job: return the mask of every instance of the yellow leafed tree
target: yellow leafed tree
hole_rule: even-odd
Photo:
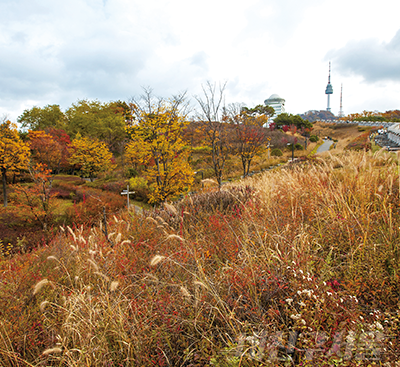
[[[184,96],[179,96],[168,102],[161,100],[154,101],[150,92],[146,90],[146,95],[142,97],[142,101],[130,103],[135,121],[128,129],[131,139],[126,148],[126,156],[132,163],[143,167],[145,177],[150,185],[149,203],[160,203],[191,188],[194,179],[192,170],[188,161],[188,153],[184,148],[185,143],[182,138],[182,133],[188,122],[181,108],[184,103]]]
[[[107,148],[106,144],[96,139],[92,139],[80,136],[79,133],[69,146],[70,153],[69,164],[78,166],[83,174],[89,177],[92,182],[97,173],[106,171],[113,168],[114,165],[112,161],[112,154]]]
[[[0,126],[0,168],[2,175],[4,206],[5,208],[8,202],[7,197],[7,187],[6,189],[7,181],[6,176],[7,172],[17,171],[22,170],[27,168],[29,161],[30,151],[28,145],[22,141],[17,130],[17,126],[9,121],[4,121]]]

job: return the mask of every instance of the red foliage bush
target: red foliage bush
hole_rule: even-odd
[[[369,137],[370,134],[371,133],[367,132],[362,134],[349,143],[345,149],[350,150],[360,151],[361,150],[369,151],[371,148],[371,143]]]
[[[108,213],[117,213],[125,204],[124,198],[119,195],[109,192],[104,192],[100,190],[91,189],[89,190],[84,190],[79,188],[77,191],[77,198],[82,200],[79,202],[75,202],[73,206],[67,209],[66,215],[67,217],[67,221],[71,223],[92,225],[98,222],[103,212],[104,207]]]
[[[61,187],[56,187],[58,188],[52,188],[51,193],[55,198],[66,199],[67,199],[71,198],[71,194],[73,194],[71,191]]]
[[[101,187],[101,189],[105,191],[112,192],[119,194],[122,190],[126,189],[126,185],[127,185],[125,181],[118,181],[116,182],[110,182],[104,183]]]

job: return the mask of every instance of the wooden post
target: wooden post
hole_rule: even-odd
[[[121,193],[121,195],[127,195],[127,209],[129,210],[130,203],[129,202],[129,194],[132,194],[136,192],[129,192],[129,185],[127,185],[127,190],[123,190]]]
[[[102,230],[105,236],[107,241],[111,244],[111,247],[115,246],[114,245],[114,243],[109,239],[108,234],[107,224],[106,213],[106,209],[107,208],[103,207],[103,218],[104,230]]]

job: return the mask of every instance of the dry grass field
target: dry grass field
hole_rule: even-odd
[[[222,191],[208,191],[139,215],[125,212],[108,220],[108,239],[104,233],[104,225],[64,227],[49,245],[9,257],[4,252],[0,259],[0,365],[5,367],[30,366],[260,366],[395,366],[400,354],[399,303],[400,281],[400,177],[398,157],[386,152],[350,152],[341,155],[310,159],[224,186]]]
[[[342,152],[348,144],[358,137],[363,132],[367,131],[371,128],[365,127],[360,127],[355,124],[349,124],[337,125],[320,122],[314,124],[313,134],[314,134],[322,138],[325,137],[330,137],[337,141],[336,147],[334,153],[336,154]]]

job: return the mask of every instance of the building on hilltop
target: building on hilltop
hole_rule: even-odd
[[[315,110],[311,110],[301,114],[299,114],[301,118],[310,122],[333,120],[336,120],[337,118],[332,112],[324,110],[319,110],[321,111]]]
[[[269,98],[264,101],[264,104],[268,106],[273,107],[275,112],[273,116],[271,116],[270,121],[273,122],[274,118],[280,114],[285,112],[285,99],[281,98],[280,96],[276,94],[272,94]]]

